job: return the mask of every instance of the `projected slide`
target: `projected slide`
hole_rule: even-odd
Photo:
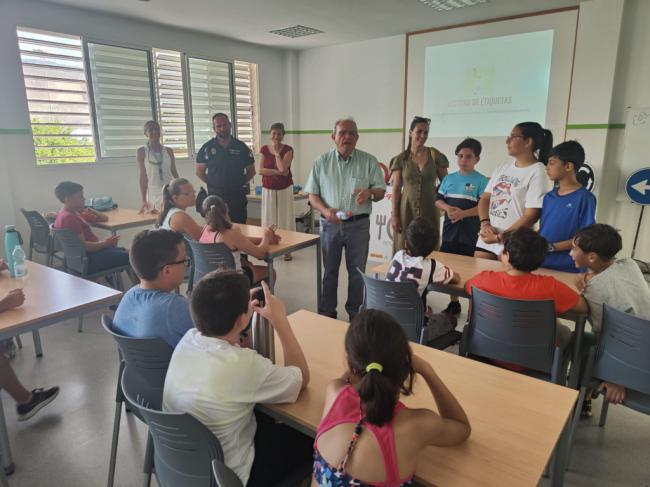
[[[425,49],[424,104],[424,115],[431,119],[430,136],[435,137],[476,136],[490,136],[507,135],[515,124],[522,121],[536,121],[545,126],[554,30],[541,31],[463,42],[430,46]]]

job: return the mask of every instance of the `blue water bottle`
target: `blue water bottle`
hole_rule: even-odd
[[[14,225],[6,225],[5,229],[4,248],[6,261],[8,266],[11,277],[15,277],[14,262],[13,255],[14,247],[22,245],[22,239],[18,231],[16,230]]]

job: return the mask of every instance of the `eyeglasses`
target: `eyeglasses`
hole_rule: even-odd
[[[185,267],[188,268],[190,267],[191,260],[188,256],[184,259],[179,261],[169,262],[159,268],[162,269],[167,266],[170,265],[175,265],[184,264]]]
[[[413,119],[412,123],[425,123],[430,124],[431,120],[428,118],[417,116],[416,115]]]
[[[524,135],[510,134],[507,137],[506,135],[506,139],[522,138],[522,139],[526,137],[522,136]]]
[[[193,191],[189,192],[183,192],[179,193],[180,195],[187,196],[194,196],[196,195],[196,191]]]

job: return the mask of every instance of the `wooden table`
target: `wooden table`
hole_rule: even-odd
[[[466,282],[479,273],[485,270],[500,271],[504,269],[503,265],[500,261],[439,252],[434,252],[430,255],[437,261],[449,267],[460,275],[460,282],[452,285],[436,284],[429,284],[428,289],[433,291],[461,297],[471,298],[465,289]],[[587,315],[569,312],[559,316],[575,322],[575,330],[572,354],[572,363],[569,376],[569,387],[577,388],[579,377],[582,344]],[[576,274],[541,268],[533,272],[536,274],[549,275],[564,283],[572,289],[578,292],[575,284]],[[369,269],[377,277],[384,276],[388,270],[390,264],[386,262]]]
[[[114,236],[119,230],[141,226],[152,225],[157,221],[158,215],[149,213],[145,214],[140,214],[138,210],[117,207],[119,208],[102,212],[100,212],[108,217],[108,221],[90,223],[93,227],[109,230]]]
[[[0,314],[0,340],[7,339],[21,333],[38,330],[43,327],[75,317],[85,313],[104,308],[120,300],[122,292],[71,275],[52,268],[29,261],[27,261],[28,273],[25,278],[11,278],[5,270],[0,278],[0,296],[4,296],[9,291],[16,288],[22,288],[26,296],[25,303],[20,307]],[[0,404],[0,448],[2,459],[2,467],[13,468],[13,463],[4,415]]]
[[[430,363],[464,408],[471,422],[472,434],[466,442],[458,446],[445,448],[426,447],[416,470],[416,481],[427,486],[533,486],[537,484],[567,422],[577,397],[577,391],[421,345],[412,344],[413,351]],[[348,324],[303,310],[290,315],[289,321],[306,356],[310,371],[310,383],[295,404],[267,405],[261,407],[265,412],[313,436],[322,415],[326,383],[344,373],[344,337]],[[424,381],[418,376],[414,395],[402,399],[408,407],[437,409]],[[283,360],[282,350],[278,339],[276,347],[278,362]]]

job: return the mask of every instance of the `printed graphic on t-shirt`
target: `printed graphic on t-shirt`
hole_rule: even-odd
[[[393,281],[405,282],[409,281],[413,282],[417,285],[419,285],[419,281],[422,277],[423,271],[423,267],[406,267],[400,262],[396,260],[392,260],[390,268],[386,275],[386,280]]]
[[[521,182],[519,178],[503,174],[498,177],[498,182],[493,186],[490,201],[490,215],[502,219],[506,219],[511,205],[513,189],[517,187]]]
[[[465,192],[471,194],[475,191],[476,187],[475,185],[469,182],[465,184]]]

